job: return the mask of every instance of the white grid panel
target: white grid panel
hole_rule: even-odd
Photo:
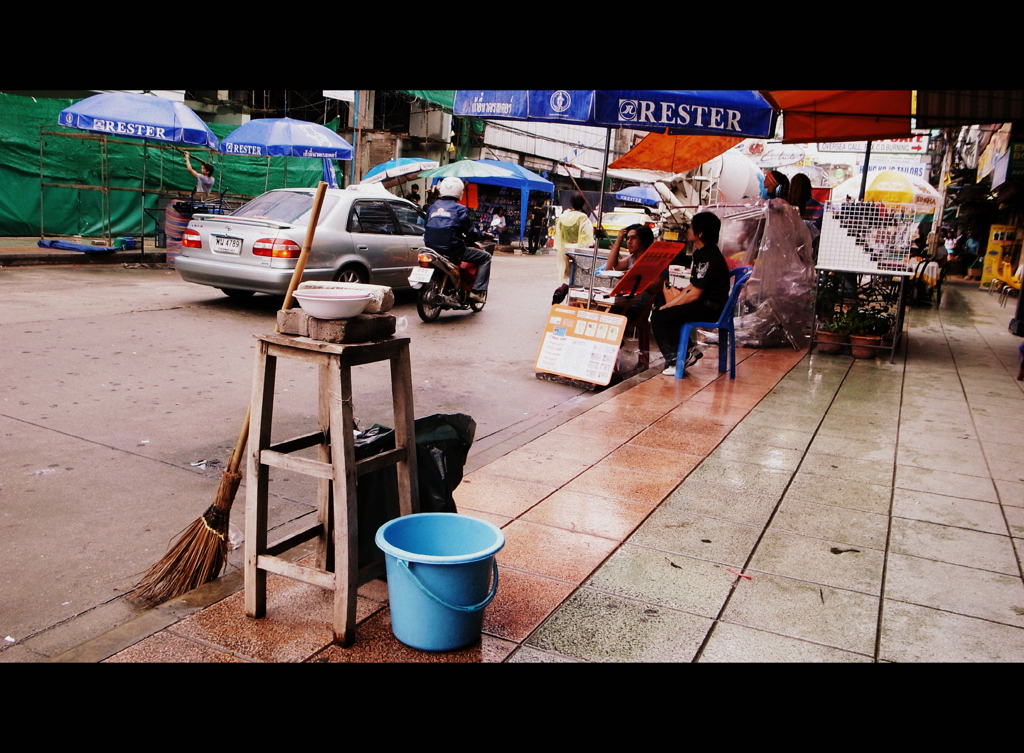
[[[876,274],[911,275],[909,258],[917,230],[915,219],[915,204],[886,204],[871,202],[846,201],[842,202],[828,202],[825,206],[817,263],[817,268]]]

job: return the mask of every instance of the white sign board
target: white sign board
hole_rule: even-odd
[[[355,102],[355,90],[323,90],[323,96],[327,98],[335,99],[352,102]]]
[[[876,141],[871,142],[871,151],[873,155],[880,153],[915,154],[926,154],[928,150],[929,138],[925,135],[919,135],[908,138]],[[867,150],[867,141],[844,142],[818,143],[817,150],[823,152],[857,152],[862,153]]]

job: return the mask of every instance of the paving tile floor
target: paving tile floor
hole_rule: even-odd
[[[460,512],[501,526],[508,542],[497,557],[501,587],[485,614],[482,641],[464,650],[432,654],[406,648],[391,635],[386,584],[376,580],[360,589],[358,634],[353,648],[330,645],[330,593],[272,575],[268,579],[268,611],[261,621],[245,618],[241,592],[186,617],[111,656],[107,661],[284,662],[1004,662],[1024,660],[1024,427],[1014,422],[1024,404],[1023,384],[1016,381],[1018,340],[1006,330],[1013,311],[967,282],[946,284],[941,307],[909,309],[906,345],[894,362],[782,350],[740,351],[737,380],[717,374],[715,358],[704,358],[683,381],[657,375],[467,475],[455,495]]]

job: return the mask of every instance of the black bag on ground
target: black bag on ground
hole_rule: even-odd
[[[415,420],[417,474],[419,490],[420,512],[457,513],[453,492],[461,482],[468,453],[474,440],[476,424],[470,416],[462,414],[437,414]],[[390,466],[361,476],[357,480],[359,563],[361,568],[383,558],[375,543],[375,535],[380,526],[400,516],[396,468]],[[394,429],[375,424],[366,430],[358,433],[355,438],[355,457],[358,461],[395,448]]]

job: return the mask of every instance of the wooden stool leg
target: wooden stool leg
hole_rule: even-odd
[[[330,416],[333,478],[334,546],[334,627],[335,641],[345,647],[350,646],[355,638],[358,577],[358,524],[355,455],[353,429],[352,389],[350,367],[340,363],[340,359],[334,358],[328,368],[328,395],[330,403]]]
[[[334,522],[332,509],[333,505],[332,480],[320,478],[317,483],[318,519],[322,527],[322,531],[318,538],[316,556],[316,567],[322,571],[334,572],[333,530]],[[331,370],[329,366],[319,366],[318,416],[319,428],[324,434],[325,442],[318,447],[318,460],[325,463],[332,463],[330,448],[331,436],[330,432],[331,404],[329,393]]]
[[[394,411],[396,448],[405,447],[408,451],[407,461],[397,463],[397,474],[400,516],[419,512],[418,482],[410,355],[407,342],[399,350],[398,354],[390,360]]]
[[[267,551],[268,496],[269,467],[260,463],[260,452],[270,444],[277,357],[268,355],[268,344],[261,341],[257,350],[250,410],[249,437],[247,443],[246,482],[245,563],[245,610],[247,615],[253,617],[264,617],[266,610],[266,572],[257,567],[258,557]]]

